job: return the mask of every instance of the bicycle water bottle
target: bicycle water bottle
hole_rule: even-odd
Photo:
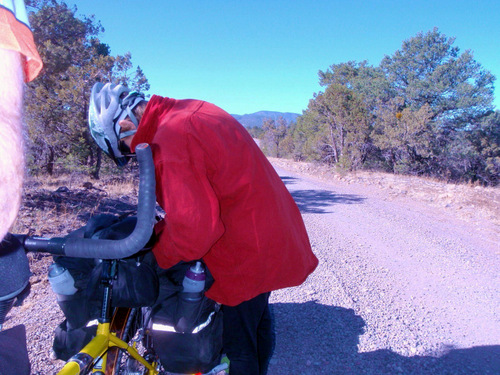
[[[178,303],[176,311],[176,319],[175,330],[181,333],[192,332],[196,324],[201,310],[204,293],[205,281],[206,277],[204,267],[201,262],[196,262],[196,264],[190,267],[187,271],[182,283],[183,289],[179,294]]]
[[[68,270],[64,267],[54,262],[49,268],[48,279],[53,291],[57,296],[62,295],[68,296],[74,294],[78,291],[74,286],[74,280],[72,276]]]

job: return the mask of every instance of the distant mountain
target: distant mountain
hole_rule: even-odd
[[[237,115],[233,114],[232,116],[237,120],[244,126],[249,128],[252,127],[261,127],[265,119],[271,119],[276,121],[279,117],[283,117],[288,123],[295,122],[299,114],[286,112],[286,113],[281,112],[265,111],[260,111],[255,113],[242,115]]]

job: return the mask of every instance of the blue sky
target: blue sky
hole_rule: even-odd
[[[131,52],[133,63],[143,69],[151,85],[149,93],[181,99],[190,98],[207,100],[234,114],[252,113],[261,110],[302,113],[315,92],[320,91],[317,73],[331,65],[349,61],[367,61],[372,65],[378,65],[385,55],[391,55],[401,47],[403,41],[435,27],[448,36],[456,37],[455,45],[462,51],[470,49],[479,63],[497,77],[496,87],[500,84],[500,0],[417,0],[409,1],[363,0],[333,0],[329,1],[301,0],[225,0],[149,0],[81,0],[66,2],[78,6],[78,15],[95,15],[105,29],[100,39],[109,45],[113,55]],[[500,90],[496,88],[495,105],[500,108]]]

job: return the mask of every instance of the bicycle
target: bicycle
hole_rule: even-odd
[[[117,273],[118,261],[130,257],[144,249],[150,239],[153,229],[156,205],[154,168],[151,149],[146,143],[136,146],[136,153],[139,164],[139,186],[137,220],[135,227],[131,234],[124,239],[116,240],[75,238],[70,237],[52,238],[29,237],[24,235],[14,235],[21,243],[27,251],[40,252],[79,258],[102,259],[102,272],[100,280],[103,290],[100,316],[97,320],[96,335],[76,354],[72,356],[57,375],[96,374],[142,374],[155,375],[170,374],[163,370],[158,356],[153,347],[147,308],[133,307],[113,307],[112,302],[113,281]],[[210,370],[206,375],[225,374],[229,364],[224,362]]]

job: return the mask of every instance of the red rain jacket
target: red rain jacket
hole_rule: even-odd
[[[215,280],[213,285],[205,295],[222,304],[233,306],[265,292],[301,284],[319,263],[312,251],[306,230],[300,213],[293,199],[278,175],[249,134],[233,117],[213,104],[196,100],[177,100],[153,95],[147,106],[132,144],[132,151],[138,143],[149,143],[152,147],[157,183],[156,191],[158,203],[166,212],[165,219],[155,226],[158,239],[153,251],[161,268],[168,268],[181,261],[204,260]]]

